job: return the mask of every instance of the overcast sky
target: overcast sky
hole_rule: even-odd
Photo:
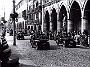
[[[4,10],[5,10],[5,19],[8,20],[8,19],[13,7],[12,4],[13,6],[13,2],[12,1],[14,0],[0,0],[0,17],[3,17],[4,15]],[[20,0],[16,0],[16,4],[17,2],[18,1]],[[4,9],[4,8],[5,8],[5,9]]]

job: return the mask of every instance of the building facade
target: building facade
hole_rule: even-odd
[[[42,24],[42,0],[32,0],[32,5],[28,4],[29,9],[28,10],[28,25],[30,30],[34,30],[38,31],[41,30]]]
[[[90,35],[90,30],[89,32],[90,26],[89,27],[90,23],[90,19],[89,21],[90,14],[90,10],[89,5],[90,7],[89,3],[90,5],[90,0],[43,0],[43,21],[44,19],[43,24],[43,31],[49,30],[54,31],[56,30],[59,31],[62,29],[63,26],[64,28],[67,32],[77,31],[84,32],[82,31],[87,30],[89,33]]]
[[[85,30],[87,30],[89,33],[90,35],[90,30],[89,32],[90,26],[89,27],[90,23],[90,19],[89,21],[90,13],[90,7],[89,9],[90,0],[22,0],[17,4],[18,8],[18,10],[15,10],[19,13],[19,15],[25,18],[22,19],[20,21],[18,17],[18,23],[22,21],[24,19],[23,26],[22,24],[24,30],[25,29],[35,30],[39,31],[37,30],[42,30],[43,32],[48,31],[61,31],[62,29],[62,28],[67,32],[79,31],[82,32]],[[21,6],[20,8],[20,5],[19,7],[20,3],[24,5]],[[20,26],[19,26],[20,28],[22,27]],[[23,3],[22,2],[24,2],[24,4]],[[15,8],[17,9],[17,7]]]
[[[41,30],[42,20],[42,10],[41,12],[42,6],[41,8],[42,1],[40,0],[22,0],[16,4],[16,8],[15,8],[17,13],[19,14],[18,18],[18,22],[17,20],[16,25],[17,31],[21,31],[19,30],[24,31],[26,32],[29,33],[30,30],[37,30],[35,31]],[[25,30],[26,30],[27,31],[25,31]]]
[[[27,0],[20,0],[16,5],[15,10],[18,14],[18,19],[17,17],[18,20],[16,22],[16,29],[17,33],[19,31],[24,31],[24,33],[27,28],[26,23],[27,25]]]

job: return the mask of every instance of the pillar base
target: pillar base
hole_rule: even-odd
[[[14,46],[17,46],[15,45],[17,44],[13,43]]]

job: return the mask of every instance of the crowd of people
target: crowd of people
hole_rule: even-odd
[[[88,31],[84,30],[84,32],[82,33],[79,31],[75,32],[77,31],[65,33],[61,32],[58,32],[57,39],[58,41],[61,37],[61,41],[63,41],[63,38],[72,39],[73,39],[74,42],[75,40],[76,45],[80,45],[84,46],[89,47],[89,36]]]
[[[38,31],[39,32],[33,31],[33,35],[37,35],[35,36],[40,37],[40,35],[44,35],[42,36],[47,39],[52,40],[59,41],[57,43],[58,45],[61,41],[62,43],[65,38],[69,39],[73,39],[75,41],[76,45],[80,45],[84,46],[89,47],[89,36],[88,31],[84,30],[84,32],[82,33],[79,31],[75,32],[77,31],[71,32],[67,32],[69,33],[65,32],[61,31],[62,32],[53,31],[55,32],[49,31],[44,31],[46,32]]]

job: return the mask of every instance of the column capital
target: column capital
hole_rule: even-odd
[[[85,15],[84,17],[81,17],[81,19],[87,19]]]
[[[67,18],[67,20],[73,20],[71,18]]]

